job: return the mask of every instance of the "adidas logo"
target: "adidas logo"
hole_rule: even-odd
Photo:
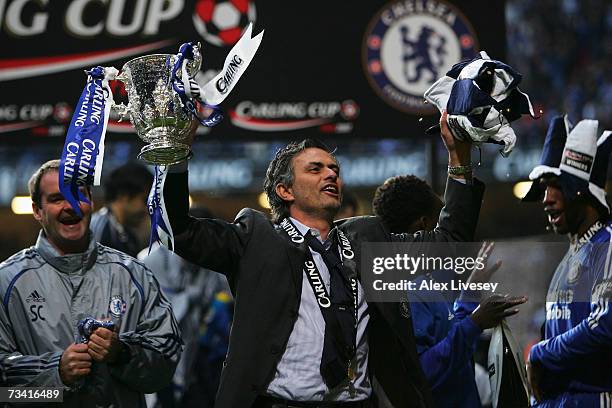
[[[31,302],[45,302],[46,299],[40,295],[37,291],[38,290],[34,290],[26,299],[26,302],[30,303]]]

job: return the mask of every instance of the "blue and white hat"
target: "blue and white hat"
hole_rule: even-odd
[[[454,137],[460,140],[470,138],[475,142],[493,142],[505,145],[499,152],[504,156],[510,154],[516,142],[516,136],[509,123],[519,118],[524,114],[529,114],[535,118],[536,116],[528,96],[519,90],[518,86],[522,79],[522,75],[505,63],[489,58],[485,51],[481,51],[480,57],[455,64],[445,76],[437,80],[424,94],[425,99],[437,107],[439,111],[446,110],[448,114],[448,125]]]
[[[598,140],[598,121],[589,119],[582,120],[574,128],[566,117],[559,116],[552,119],[548,129],[539,165],[535,167],[528,178],[534,182],[522,201],[535,201],[541,198],[543,192],[543,188],[538,181],[541,177],[553,175],[558,177],[565,197],[575,198],[578,194],[588,194],[595,198],[609,213],[610,209],[606,198],[605,187],[610,153],[612,149],[612,131],[604,131]]]

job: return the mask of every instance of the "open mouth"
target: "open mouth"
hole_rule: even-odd
[[[338,188],[336,185],[332,184],[328,184],[322,189],[321,190],[321,191],[326,193],[335,197],[338,197],[339,195]]]
[[[59,222],[64,225],[73,225],[78,224],[81,220],[81,218],[75,217],[65,217],[67,218],[60,219]]]
[[[548,210],[547,212],[549,224],[557,225],[560,222],[563,215],[563,211],[552,210]]]

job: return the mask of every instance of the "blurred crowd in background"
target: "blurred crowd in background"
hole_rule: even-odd
[[[523,135],[536,137],[544,134],[550,118],[559,114],[567,113],[573,123],[583,118],[598,119],[603,129],[612,126],[612,71],[609,66],[612,59],[612,6],[609,1],[601,0],[509,0],[506,4],[508,62],[525,75],[521,87],[527,90],[532,100],[543,112],[543,120],[518,124]]]

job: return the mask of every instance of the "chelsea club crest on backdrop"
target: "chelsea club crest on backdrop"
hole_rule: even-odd
[[[451,4],[441,0],[404,0],[387,3],[371,20],[365,33],[362,48],[362,58],[365,74],[371,86],[384,101],[398,110],[419,114],[432,113],[434,108],[423,103],[423,94],[439,77],[443,75],[457,62],[475,57],[479,47],[475,32],[467,18]]]

